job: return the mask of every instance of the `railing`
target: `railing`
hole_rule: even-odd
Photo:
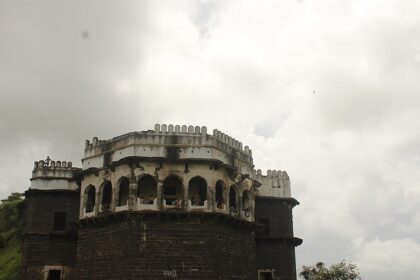
[[[163,199],[163,204],[164,208],[182,208],[182,199],[171,199],[171,201],[167,201],[166,199]]]
[[[225,204],[220,205],[215,207],[215,212],[223,213],[240,218],[247,221],[252,222],[254,218],[252,212],[252,207],[249,207],[239,211],[239,210],[232,207],[227,212],[227,205]],[[138,197],[136,202],[136,210],[151,210],[158,211],[157,202],[157,198],[150,200],[142,199]],[[162,199],[163,207],[165,209],[177,209],[183,207],[182,202],[184,201],[181,199],[171,199]],[[193,205],[191,200],[188,200],[187,203],[188,210],[197,211],[206,211],[208,208],[208,200],[206,200],[200,205],[195,204]],[[82,218],[86,218],[95,216],[95,210],[89,211],[91,212],[86,212],[86,207],[83,208]],[[115,212],[124,211],[129,209],[128,203],[127,205],[115,206]],[[98,209],[100,213],[107,211],[111,211],[110,207],[104,207],[104,205],[100,204]]]
[[[233,216],[238,216],[238,209],[233,207],[230,207],[229,212],[230,215]]]
[[[227,209],[227,205],[224,203],[216,203],[216,207],[215,208],[216,212],[218,212],[225,213]]]
[[[150,200],[143,199],[138,197],[137,200],[137,210],[157,210],[157,198],[155,198],[152,200],[148,199]]]
[[[115,209],[116,212],[121,211],[128,210],[128,202],[126,205],[116,206]]]
[[[92,211],[88,212],[86,212],[86,207],[83,208],[83,213],[82,217],[84,218],[89,217],[91,217],[95,215],[95,213],[94,208]]]
[[[188,200],[188,209],[191,210],[202,210],[207,209],[208,205],[208,201],[206,199],[203,203],[203,205],[199,205],[195,204],[193,205],[191,200]]]
[[[99,213],[105,212],[109,212],[113,209],[111,209],[111,205],[110,203],[108,204],[100,204],[99,207]]]
[[[252,210],[251,208],[247,208],[241,211],[241,218],[243,218],[243,219],[248,221],[252,221]]]

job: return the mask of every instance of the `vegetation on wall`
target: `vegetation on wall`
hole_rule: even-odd
[[[19,274],[19,269],[21,257],[21,242],[20,238],[22,229],[22,211],[23,201],[19,193],[12,193],[9,197],[1,202],[0,207],[0,280],[14,280],[20,279]]]

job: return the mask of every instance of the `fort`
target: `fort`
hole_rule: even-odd
[[[216,129],[209,135],[206,127],[157,124],[152,130],[128,133],[108,140],[86,140],[81,168],[74,167],[71,162],[54,161],[49,158],[35,162],[30,187],[25,193],[24,227],[21,270],[22,279],[50,280],[65,279],[83,280],[98,279],[196,279],[205,280],[228,279],[264,280],[271,279],[296,280],[295,247],[303,242],[293,234],[292,208],[300,203],[291,196],[290,181],[286,171],[270,170],[264,175],[254,168],[251,148]]]

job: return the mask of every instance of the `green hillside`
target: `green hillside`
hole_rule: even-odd
[[[20,238],[22,227],[22,211],[23,201],[18,194],[12,194],[7,200],[3,200],[0,206],[0,280],[14,280],[20,279],[19,274],[19,269],[21,257],[20,245],[21,241]]]

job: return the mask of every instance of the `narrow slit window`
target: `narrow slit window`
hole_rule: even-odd
[[[54,230],[59,231],[64,231],[66,228],[67,213],[65,212],[55,212],[54,215]]]

